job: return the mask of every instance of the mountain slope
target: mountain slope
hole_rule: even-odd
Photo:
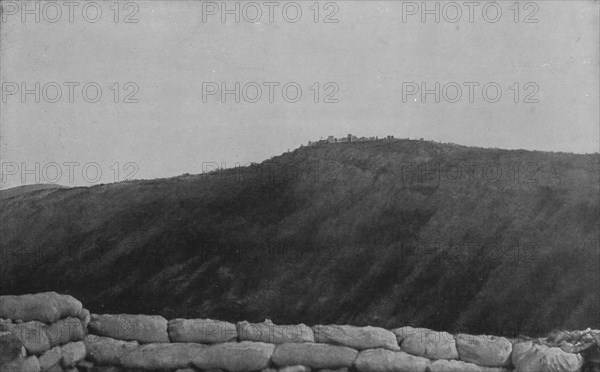
[[[599,156],[471,148],[420,141],[388,140],[361,143],[325,144],[301,148],[257,165],[200,175],[39,192],[7,196],[1,191],[0,240],[2,247],[1,292],[14,294],[50,290],[74,294],[94,312],[158,313],[169,317],[210,317],[227,320],[242,319],[257,321],[269,317],[275,322],[337,323],[366,324],[390,327],[409,323],[430,328],[509,335],[544,333],[558,326],[573,329],[600,327],[599,236]]]

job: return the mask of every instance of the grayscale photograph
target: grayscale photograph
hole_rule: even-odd
[[[600,0],[0,0],[0,372],[600,372]]]

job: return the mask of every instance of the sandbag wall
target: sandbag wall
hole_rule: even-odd
[[[390,330],[374,327],[358,327],[346,325],[276,325],[268,320],[262,323],[239,322],[235,324],[216,320],[202,319],[176,319],[168,321],[161,316],[141,315],[89,315],[74,298],[53,293],[44,293],[23,299],[24,296],[0,296],[0,315],[2,319],[2,371],[82,371],[107,372],[130,371],[231,371],[300,372],[304,371],[425,372],[467,372],[471,371],[492,372],[510,371],[529,372],[580,371],[585,362],[580,352],[584,347],[568,344],[570,348],[550,347],[534,340],[520,341],[493,336],[453,335],[422,328],[404,327]],[[59,338],[52,336],[48,343],[33,342],[17,331],[22,325],[33,322],[47,333],[54,325],[68,321],[74,324],[76,319],[83,328]],[[590,330],[579,334],[578,342],[592,342],[597,349],[596,333]],[[40,305],[42,299],[69,306],[50,306],[49,310]],[[15,338],[20,340],[24,349],[16,350]],[[5,352],[5,345],[12,345]],[[3,305],[6,297],[9,305]]]
[[[82,303],[71,296],[58,294],[54,292],[49,292],[32,295],[12,296],[0,296],[0,371],[77,371],[75,366],[86,358],[86,349],[83,340],[86,334],[87,326],[90,320],[90,313],[82,307]]]

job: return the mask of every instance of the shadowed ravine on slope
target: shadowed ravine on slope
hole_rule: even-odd
[[[394,140],[364,143],[324,144],[301,148],[256,165],[198,175],[84,187],[1,192],[0,239],[2,249],[1,294],[19,294],[51,291],[72,294],[95,313],[144,313],[174,317],[261,321],[267,317],[278,323],[347,324],[393,327],[399,324],[472,333],[542,335],[555,328],[577,329],[600,328],[599,255],[599,156],[460,147],[423,141]]]

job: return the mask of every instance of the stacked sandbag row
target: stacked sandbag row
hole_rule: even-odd
[[[394,330],[402,350],[412,355],[423,357],[431,360],[424,370],[432,372],[443,371],[508,371],[513,370],[517,372],[574,372],[581,371],[584,361],[582,356],[578,353],[571,353],[557,347],[550,347],[533,341],[517,340],[510,340],[504,337],[462,334],[452,335],[446,332],[438,332],[422,328],[403,327]]]
[[[370,327],[334,326],[276,325],[268,320],[262,323],[240,322],[236,324],[206,319],[177,319],[169,321],[161,317],[142,315],[122,315],[93,315],[89,327],[90,333],[85,340],[89,360],[95,365],[117,366],[125,370],[135,369],[148,370],[185,370],[262,371],[279,370],[288,372],[318,370],[345,370],[353,367],[360,350],[379,348],[400,351],[396,337],[392,332],[380,328]]]
[[[17,296],[2,296],[0,307],[1,322],[0,371],[49,371],[112,372],[135,371],[228,371],[299,372],[312,371],[417,372],[503,372],[580,371],[584,361],[579,351],[598,350],[600,333],[590,330],[573,332],[551,340],[514,340],[493,336],[454,335],[422,328],[402,327],[390,331],[383,328],[329,325],[275,325],[269,319],[262,323],[240,322],[236,324],[208,319],[176,319],[168,321],[161,316],[141,315],[89,315],[74,298],[53,293],[44,293],[39,295]]]
[[[31,295],[13,296],[0,296],[0,372],[11,371],[35,372],[44,371],[76,371],[75,366],[86,357],[85,346],[83,342],[90,319],[90,313],[82,307],[81,302],[68,295],[61,295],[54,292],[48,292]]]
[[[583,363],[581,355],[530,341],[517,341],[495,336],[454,335],[422,328],[403,327],[389,331],[382,328],[328,325],[276,325],[268,320],[262,323],[240,322],[236,324],[208,319],[177,319],[169,321],[159,316],[133,315],[93,315],[89,326],[91,334],[85,340],[89,359],[94,365],[116,366],[126,370],[170,370],[187,371],[218,370],[235,372],[240,371],[303,371],[354,370],[366,372],[395,372],[399,371],[432,372],[497,372],[580,371]]]

